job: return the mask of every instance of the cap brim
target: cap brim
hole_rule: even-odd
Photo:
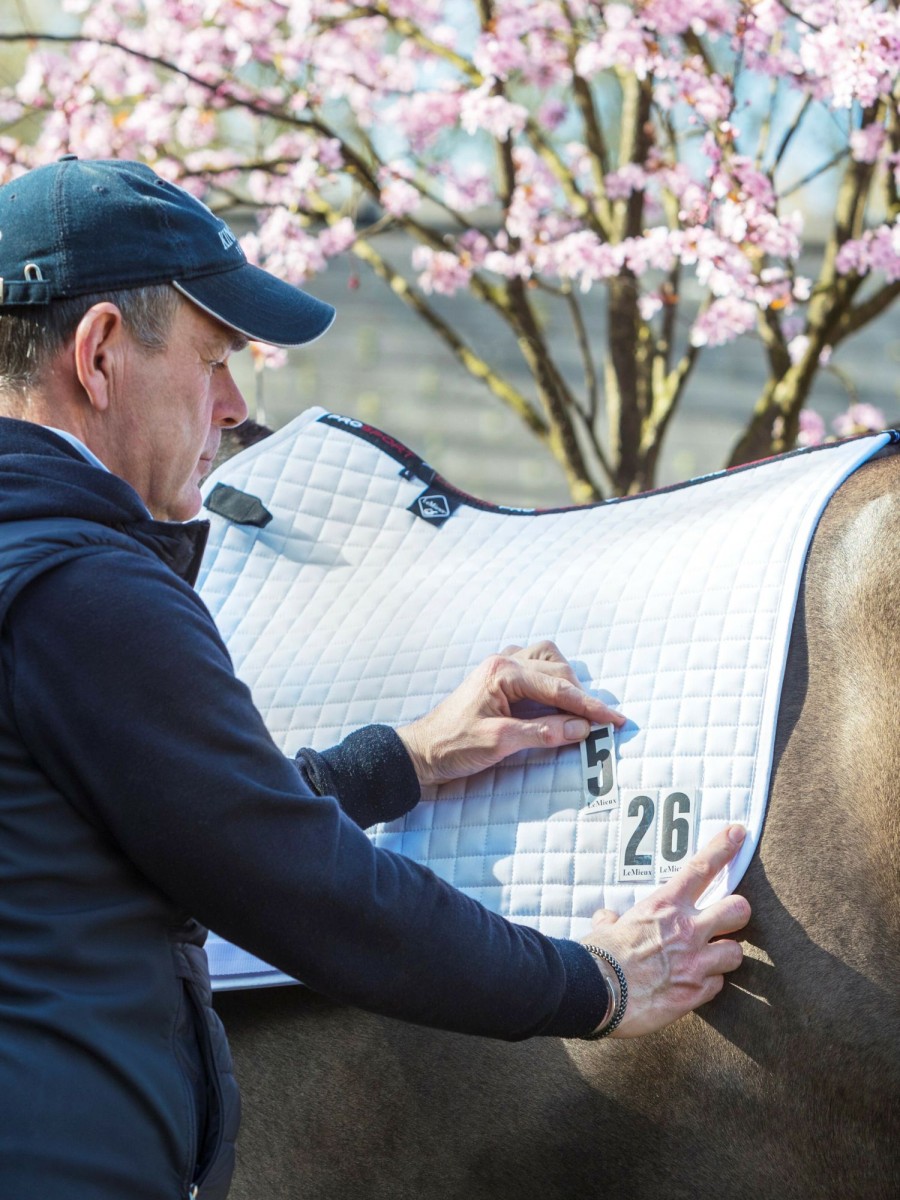
[[[180,292],[206,312],[252,340],[285,347],[310,343],[325,333],[335,318],[335,308],[251,264],[244,264],[229,271],[192,278],[172,280],[173,284]]]

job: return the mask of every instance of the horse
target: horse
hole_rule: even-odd
[[[335,1004],[299,986],[219,994],[216,1002],[229,1034],[246,1107],[232,1200],[568,1200],[577,1194],[622,1196],[634,1200],[828,1200],[894,1200],[900,1183],[900,685],[896,632],[900,607],[900,456],[885,452],[852,475],[829,502],[810,546],[793,626],[778,720],[767,816],[760,845],[739,887],[754,911],[744,936],[745,961],[713,1002],[651,1037],[593,1042],[540,1039],[510,1044],[423,1029]]]

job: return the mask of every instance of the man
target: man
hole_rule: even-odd
[[[219,1200],[228,1190],[238,1103],[223,1035],[211,1009],[200,922],[336,999],[433,1026],[498,1037],[634,1035],[659,1027],[713,996],[742,957],[738,943],[721,935],[743,928],[750,910],[738,896],[696,912],[699,894],[736,851],[743,831],[725,831],[677,878],[622,917],[597,913],[594,949],[509,924],[406,859],[373,847],[359,827],[401,815],[418,801],[420,784],[473,773],[522,748],[578,742],[593,721],[624,720],[582,690],[555,646],[543,645],[494,656],[431,714],[399,732],[370,726],[323,755],[303,750],[293,762],[276,750],[192,585],[205,539],[198,485],[216,453],[221,430],[243,422],[247,408],[229,373],[229,356],[251,339],[296,346],[324,333],[333,309],[246,263],[231,231],[203,205],[138,163],[79,162],[71,156],[0,188],[0,473],[0,1195],[48,1200]],[[509,705],[524,697],[560,710],[539,720],[513,720]]]

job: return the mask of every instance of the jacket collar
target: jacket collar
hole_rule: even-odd
[[[172,570],[193,588],[196,583],[210,530],[210,523],[206,520],[195,520],[184,524],[158,521],[149,518],[145,520],[125,523],[118,526],[122,531],[150,549]]]
[[[209,533],[209,522],[201,519],[184,523],[158,521],[151,517],[141,499],[130,485],[106,469],[92,464],[71,440],[46,427],[4,416],[0,421],[0,521],[59,516],[74,516],[104,525],[133,538],[147,548],[189,585],[195,585]]]

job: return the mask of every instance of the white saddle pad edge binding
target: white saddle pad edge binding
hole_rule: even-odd
[[[645,495],[585,508],[541,511],[504,509],[457,497],[435,526],[413,511],[431,482],[426,464],[381,432],[316,407],[223,465],[204,485],[205,497],[221,482],[259,499],[274,519],[261,529],[215,516],[198,587],[277,743],[287,754],[306,744],[321,749],[369,721],[402,724],[437,704],[483,657],[507,644],[552,638],[572,662],[587,689],[622,708],[630,721],[613,746],[599,734],[588,758],[580,748],[520,753],[491,771],[428,794],[408,818],[369,831],[375,843],[415,858],[497,911],[557,936],[585,936],[596,908],[624,909],[679,868],[687,854],[733,820],[743,821],[749,834],[737,858],[703,897],[706,903],[735,890],[761,838],[787,648],[809,543],[828,500],[847,477],[893,439],[889,432],[796,454]],[[216,989],[291,983],[280,972],[211,934],[207,948]]]

